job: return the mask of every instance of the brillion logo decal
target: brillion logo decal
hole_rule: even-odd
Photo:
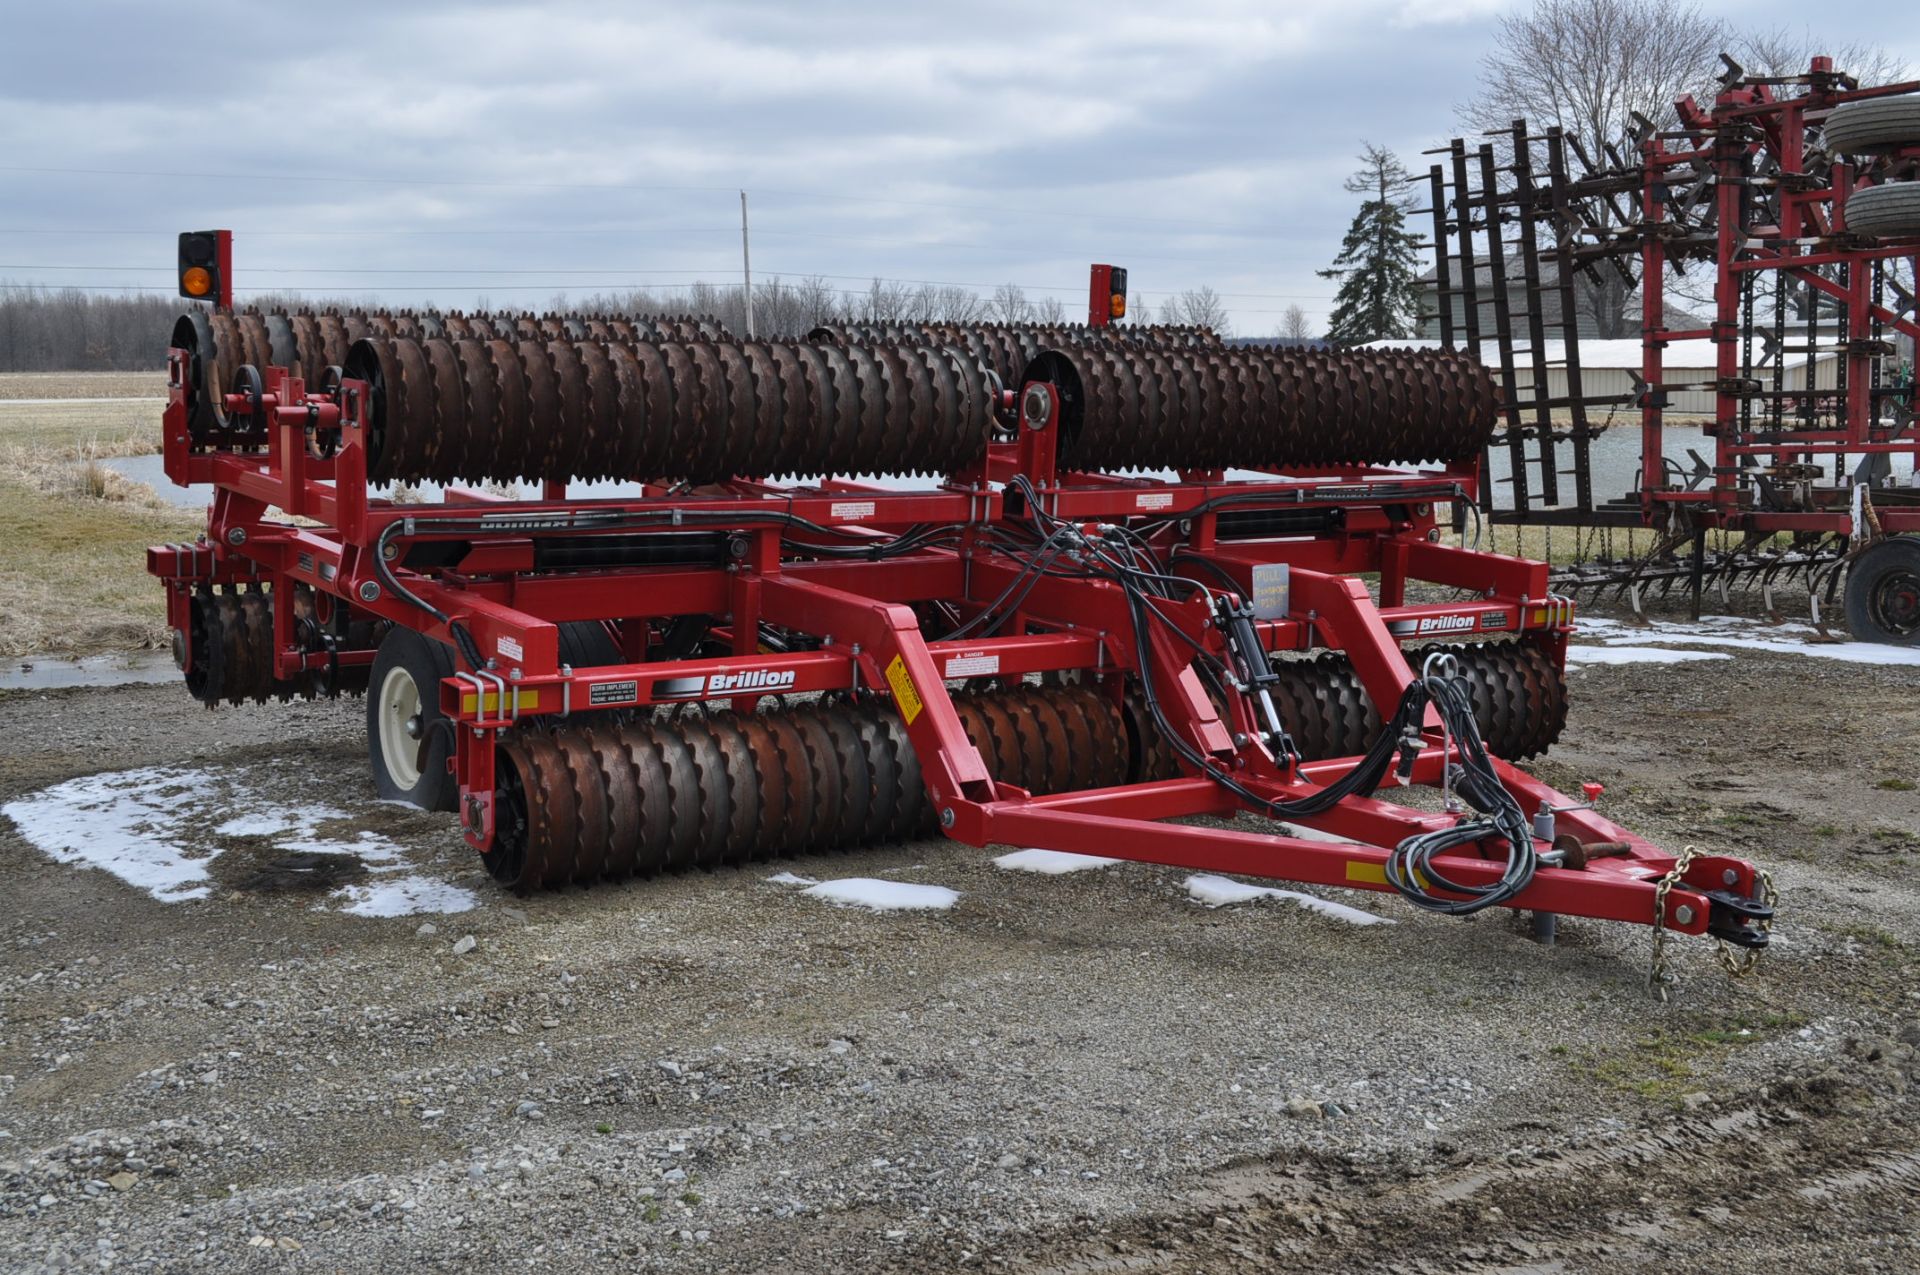
[[[792,689],[797,682],[797,672],[792,669],[756,669],[738,673],[717,672],[710,675],[659,679],[653,685],[653,696],[656,700],[678,698],[682,699],[744,693],[771,693]]]
[[[1469,631],[1476,629],[1476,616],[1460,614],[1422,617],[1417,620],[1404,619],[1391,622],[1388,626],[1390,632],[1397,636],[1424,636]]]

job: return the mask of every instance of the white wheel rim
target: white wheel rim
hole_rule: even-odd
[[[401,790],[411,790],[418,784],[421,775],[418,759],[420,742],[409,734],[408,723],[420,714],[421,703],[418,687],[408,671],[401,666],[389,670],[379,690],[379,730],[382,758],[392,782]]]

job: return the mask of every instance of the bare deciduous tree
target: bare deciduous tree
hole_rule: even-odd
[[[1004,323],[1018,323],[1026,321],[1030,317],[1031,307],[1022,288],[1012,283],[1005,283],[996,288],[987,306],[990,317],[996,321]]]
[[[1480,95],[1458,111],[1465,125],[1484,130],[1503,128],[1519,117],[1538,128],[1553,124],[1575,134],[1597,162],[1606,162],[1606,152],[1632,163],[1631,142],[1636,114],[1664,127],[1674,122],[1673,102],[1688,94],[1712,94],[1720,50],[1731,44],[1731,33],[1723,21],[1706,16],[1692,0],[1536,0],[1533,8],[1498,20],[1493,50],[1483,59]],[[1637,334],[1637,321],[1627,313],[1628,287],[1615,273],[1603,272],[1599,280],[1581,276],[1578,301],[1599,336],[1614,337]]]
[[[1033,309],[1033,317],[1036,322],[1050,324],[1062,324],[1068,321],[1065,307],[1058,297],[1049,296],[1036,304]]]
[[[1313,336],[1310,322],[1304,308],[1296,303],[1286,307],[1277,330],[1277,335],[1282,338],[1294,340],[1308,340]]]
[[[1806,72],[1814,55],[1830,56],[1836,69],[1851,75],[1864,87],[1904,81],[1912,76],[1911,65],[1881,45],[1828,38],[1805,28],[1797,33],[1783,26],[1748,34],[1735,42],[1732,54],[1751,75],[1790,76]]]
[[[1180,323],[1211,328],[1222,337],[1231,335],[1230,319],[1223,301],[1211,286],[1204,286],[1187,290],[1170,299],[1162,309],[1161,322]]]

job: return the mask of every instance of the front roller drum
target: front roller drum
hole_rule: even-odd
[[[714,712],[665,720],[606,720],[557,727],[533,722],[503,736],[498,751],[495,841],[485,860],[494,878],[520,892],[697,868],[718,868],[793,854],[858,847],[935,834],[940,826],[912,745],[889,700],[825,701],[753,714]],[[1037,793],[1122,784],[1132,777],[1126,733],[1116,701],[1093,687],[1022,687],[954,698],[963,727],[996,779]]]

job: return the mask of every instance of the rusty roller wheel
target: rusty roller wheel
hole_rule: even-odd
[[[1414,666],[1433,652],[1452,653],[1468,683],[1483,741],[1491,755],[1507,760],[1520,760],[1545,753],[1564,730],[1568,704],[1564,674],[1537,644],[1522,641],[1419,647],[1406,652]],[[1309,659],[1274,659],[1273,668],[1282,676],[1276,703],[1303,756],[1309,760],[1356,756],[1370,749],[1382,728],[1380,716],[1345,656],[1325,654]]]
[[[1096,349],[1069,347],[1044,351],[1021,374],[1022,379],[1050,382],[1062,397],[1059,452],[1062,465],[1095,470],[1240,465],[1310,466],[1460,460],[1479,454],[1496,423],[1497,397],[1491,376],[1475,359],[1455,351],[1373,350],[1307,351],[1199,347],[1149,351],[1118,345]],[[1149,431],[1130,427],[1142,386],[1151,379],[1159,409],[1158,423]]]
[[[702,484],[732,477],[804,472],[951,472],[981,457],[991,430],[991,399],[984,370],[955,358],[928,359],[908,348],[707,341],[628,343],[522,339],[515,341],[373,336],[355,342],[345,373],[372,386],[366,441],[369,475],[374,481],[561,480],[586,477],[683,478]]]
[[[487,855],[488,870],[502,883],[522,892],[690,868],[736,865],[788,854],[859,846],[930,833],[938,825],[910,741],[889,702],[871,699],[817,703],[743,716],[723,711],[668,720],[616,720],[546,729],[528,725],[503,737],[499,746],[496,847]],[[1127,781],[1129,767],[1125,733],[1115,701],[1093,688],[1020,688],[960,698],[961,720],[998,780],[1040,793],[1058,791],[1063,782],[1102,787]]]
[[[1061,324],[965,324],[931,321],[896,323],[855,323],[823,325],[810,331],[806,340],[817,343],[949,347],[965,351],[969,359],[994,371],[1005,387],[1015,388],[1027,364],[1042,351],[1052,348],[1130,348],[1142,350],[1224,345],[1219,336],[1207,328],[1172,326],[1092,326]]]
[[[184,643],[176,635],[175,652],[191,696],[210,707],[311,697],[316,693],[312,679],[304,675],[284,680],[276,677],[273,608],[280,604],[277,594],[252,586],[216,593],[207,588],[196,593],[189,606],[189,632]],[[300,605],[296,597],[296,625]]]
[[[217,397],[240,365],[285,366],[313,387],[326,367],[344,365],[353,342],[369,338],[520,339],[516,317],[499,314],[400,310],[338,311],[305,309],[220,311],[196,307],[182,312],[174,322],[169,345],[189,353],[187,384],[190,430],[196,442],[212,431],[227,428]],[[731,339],[724,326],[711,317],[668,320],[655,316],[625,313],[581,318],[550,315],[526,317],[531,329],[600,340],[602,332],[619,329],[628,335],[622,339],[659,340],[663,324],[705,340]]]

